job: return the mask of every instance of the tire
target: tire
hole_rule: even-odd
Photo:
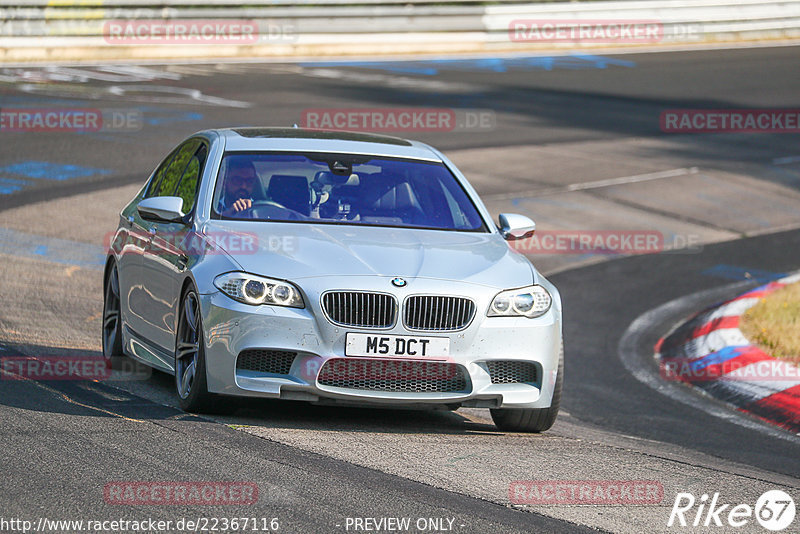
[[[539,433],[550,429],[556,420],[559,411],[563,382],[564,367],[563,344],[559,357],[556,382],[554,388],[551,406],[547,408],[529,409],[490,409],[491,416],[498,429],[511,432],[530,432]]]
[[[186,412],[201,413],[211,411],[215,396],[208,393],[207,384],[203,329],[199,301],[196,291],[190,286],[183,294],[179,311],[179,317],[176,335],[175,360],[175,382],[180,408]]]
[[[104,296],[102,320],[102,353],[109,366],[113,357],[123,356],[122,343],[121,314],[121,305],[118,270],[116,264],[112,263],[104,282]]]

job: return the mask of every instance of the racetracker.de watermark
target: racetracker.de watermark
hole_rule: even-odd
[[[239,44],[278,43],[293,42],[297,40],[297,34],[293,24],[278,24],[254,20],[234,19],[191,19],[187,20],[109,20],[103,24],[103,35],[106,43],[123,45],[140,44],[188,44],[192,45],[205,44]]]
[[[675,109],[663,111],[660,115],[660,129],[666,133],[800,133],[800,109]]]
[[[695,253],[701,251],[700,236],[695,234],[685,235],[681,234],[667,235],[655,230],[553,230],[549,231],[536,231],[531,237],[509,241],[509,245],[514,249],[524,254],[606,254],[610,255],[621,254],[647,254],[667,251]]]
[[[106,250],[112,250],[119,253],[128,247],[128,252],[153,254],[161,256],[184,254],[190,257],[223,254],[249,255],[261,252],[293,252],[297,250],[298,244],[297,237],[290,235],[261,235],[250,232],[212,232],[179,231],[157,233],[158,241],[150,240],[150,235],[138,235],[134,233],[110,232],[104,235],[104,245]]]
[[[664,497],[664,490],[661,482],[650,480],[531,480],[527,481],[513,481],[509,486],[509,499],[512,504],[561,505],[653,505],[661,503]]]
[[[117,358],[107,359],[99,355],[81,355],[79,356],[6,356],[0,357],[0,379],[4,380],[65,381],[119,381],[146,380],[150,378],[153,373],[151,368],[128,358]]]
[[[121,505],[251,505],[258,502],[259,494],[259,488],[257,484],[252,482],[238,482],[160,481],[112,481],[104,485],[104,500],[107,504]]]
[[[666,24],[658,20],[594,19],[581,20],[571,19],[515,19],[510,22],[508,28],[509,39],[513,42],[571,43],[618,44],[651,44],[669,41],[684,41],[701,39],[703,31],[702,25],[694,23],[690,24]]]
[[[490,110],[445,108],[412,108],[312,108],[303,110],[301,117],[301,127],[312,129],[364,131],[373,132],[397,132],[401,131],[420,132],[448,132],[464,130],[474,130],[489,131],[494,129],[496,121],[494,112]]]
[[[354,380],[390,380],[394,381],[417,380],[442,380],[447,381],[455,379],[461,376],[457,366],[437,361],[415,360],[417,361],[393,360],[374,358],[334,358],[327,360],[319,371],[320,362],[313,360],[308,361],[304,367],[304,372],[307,377],[312,378],[316,377],[321,381]]]
[[[0,133],[11,132],[47,132],[70,133],[111,132],[135,132],[141,130],[143,126],[143,113],[136,109],[65,108],[0,108]]]
[[[800,381],[800,367],[787,361],[772,359],[757,361],[738,361],[733,359],[717,363],[709,362],[704,359],[672,358],[659,361],[659,372],[662,378],[666,380],[692,382],[700,382],[720,380],[729,381],[756,381],[760,382],[777,381]]]

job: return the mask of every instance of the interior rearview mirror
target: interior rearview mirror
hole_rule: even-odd
[[[502,213],[498,216],[499,224],[499,229],[503,237],[507,240],[513,240],[526,238],[534,234],[535,230],[535,222],[526,216],[518,214]]]

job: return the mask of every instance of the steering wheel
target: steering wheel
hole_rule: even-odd
[[[251,207],[241,211],[234,215],[238,218],[267,219],[298,220],[303,219],[303,216],[292,210],[274,201],[267,200],[261,201],[254,201]]]

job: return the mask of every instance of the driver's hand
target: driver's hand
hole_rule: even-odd
[[[226,216],[230,216],[239,212],[243,211],[252,207],[252,199],[237,199],[225,213]]]
[[[238,199],[232,206],[233,213],[236,213],[248,209],[252,207],[252,199]]]

